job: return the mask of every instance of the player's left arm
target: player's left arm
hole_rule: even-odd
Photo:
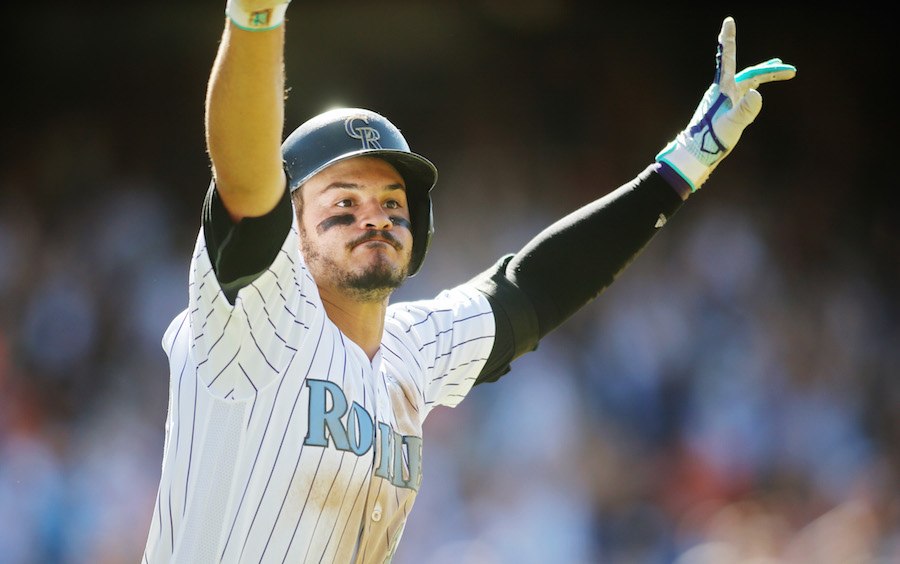
[[[732,18],[726,18],[720,31],[715,78],[686,128],[656,156],[656,161],[631,182],[563,218],[540,233],[521,250],[469,282],[488,296],[496,319],[496,335],[493,351],[477,382],[493,381],[507,372],[511,361],[537,347],[538,341],[595,298],[617,278],[691,194],[697,190],[734,147],[746,126],[755,119],[761,108],[761,97],[755,88],[762,83],[793,78],[797,69],[775,58],[735,74],[735,25]]]

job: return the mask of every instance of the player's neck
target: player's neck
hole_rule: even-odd
[[[369,302],[356,300],[342,293],[329,291],[320,286],[319,291],[327,316],[341,331],[345,335],[362,349],[371,361],[379,350],[383,334],[384,322],[388,301],[387,297],[383,301]]]

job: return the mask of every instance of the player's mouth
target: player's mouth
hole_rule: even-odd
[[[348,248],[352,250],[363,245],[372,246],[389,246],[398,251],[402,250],[403,246],[397,238],[388,231],[369,231],[364,235],[352,241],[348,244]]]

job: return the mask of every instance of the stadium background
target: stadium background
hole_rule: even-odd
[[[897,186],[887,142],[895,114],[882,13],[754,6],[727,12],[719,6],[682,10],[558,0],[373,1],[294,2],[288,38],[287,128],[332,105],[362,105],[386,114],[402,128],[415,149],[435,160],[442,174],[435,194],[437,237],[422,271],[397,297],[420,298],[472,276],[561,214],[631,179],[686,122],[712,76],[716,33],[725,14],[737,18],[739,68],[777,55],[800,68],[793,83],[763,86],[764,110],[738,149],[611,289],[523,360],[499,383],[478,389],[457,410],[437,410],[426,425],[424,484],[395,562],[404,564],[747,562],[767,555],[791,562],[894,562],[900,559],[900,417]],[[222,2],[206,0],[185,6],[155,2],[107,4],[44,2],[33,10],[7,11],[2,53],[4,74],[0,198],[0,561],[11,563],[138,562],[143,548],[159,474],[167,391],[166,363],[159,341],[168,321],[185,305],[187,268],[208,176],[202,129],[204,89],[222,25]]]

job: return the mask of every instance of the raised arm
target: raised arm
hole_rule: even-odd
[[[794,67],[776,58],[735,73],[736,45],[734,20],[729,17],[724,20],[719,36],[715,79],[704,95],[688,126],[657,155],[656,161],[633,181],[568,215],[541,232],[522,249],[472,281],[492,301],[497,327],[495,346],[478,382],[494,381],[506,371],[511,360],[535,348],[538,341],[602,292],[636,257],[687,198],[705,182],[713,170],[732,150],[746,127],[754,120],[761,108],[762,98],[755,88],[763,83],[792,79],[797,72]]]
[[[271,211],[284,193],[286,180],[282,164],[281,147],[284,116],[284,13],[288,2],[283,0],[228,0],[226,11],[228,16],[208,85],[206,104],[206,140],[217,190],[232,220],[236,222],[246,217],[257,217]]]

